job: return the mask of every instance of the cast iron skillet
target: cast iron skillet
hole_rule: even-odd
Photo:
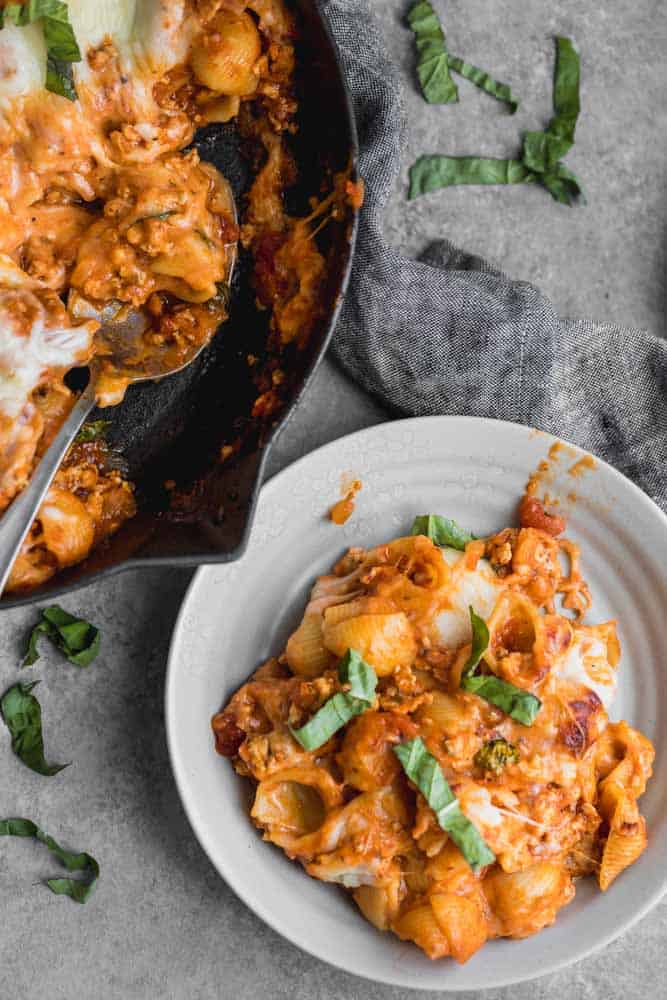
[[[328,345],[347,284],[356,236],[356,214],[350,207],[346,220],[328,224],[316,240],[328,263],[322,316],[303,351],[290,348],[278,362],[286,377],[280,387],[281,407],[263,420],[250,416],[263,377],[274,364],[266,349],[267,315],[256,309],[248,259],[242,254],[236,269],[230,301],[230,317],[201,356],[187,370],[160,383],[131,387],[122,405],[93,415],[112,419],[107,441],[122,457],[128,477],[136,484],[140,512],[87,559],[27,594],[3,596],[0,606],[6,608],[53,598],[121,570],[146,566],[183,567],[236,560],[244,552],[270,444],[299,402]],[[298,50],[299,130],[292,146],[299,172],[298,182],[287,194],[288,210],[307,215],[309,197],[320,193],[333,172],[351,168],[350,178],[356,179],[357,139],[349,97],[345,89],[335,44],[311,0],[292,0],[301,20]],[[238,204],[252,177],[234,123],[205,127],[194,138],[201,157],[215,164],[231,182]],[[236,459],[220,462],[220,447],[231,441],[242,442]],[[250,367],[248,354],[258,360]]]

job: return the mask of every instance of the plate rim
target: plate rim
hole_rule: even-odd
[[[407,989],[446,993],[500,988],[539,979],[569,967],[599,952],[633,927],[659,903],[667,891],[667,871],[643,904],[630,915],[624,916],[619,926],[594,943],[575,949],[571,957],[551,961],[547,959],[538,975],[514,973],[507,978],[501,976],[492,984],[413,984],[398,976],[372,975],[352,967],[344,960],[337,960],[297,939],[295,935],[281,926],[262,899],[249,898],[244,889],[242,879],[237,879],[234,873],[228,873],[208,849],[208,835],[198,827],[195,804],[187,791],[188,781],[176,752],[172,718],[176,702],[172,696],[178,649],[182,640],[183,624],[196,591],[203,583],[206,576],[220,571],[220,565],[202,565],[196,571],[185,593],[173,627],[167,660],[164,695],[165,733],[171,769],[182,806],[194,835],[216,871],[240,900],[275,932],[302,951],[334,968],[368,981]],[[479,428],[494,425],[513,433],[540,435],[554,443],[558,442],[585,456],[589,455],[612,476],[612,480],[631,490],[635,499],[658,516],[667,532],[667,515],[651,497],[610,463],[577,444],[531,425],[491,418],[461,415],[424,415],[380,422],[339,437],[316,448],[287,465],[262,485],[258,498],[279,488],[282,480],[309,463],[313,458],[373,435],[389,425],[399,430],[429,423],[459,424]]]

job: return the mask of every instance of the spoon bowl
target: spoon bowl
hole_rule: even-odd
[[[90,377],[87,385],[34,470],[29,484],[13,501],[0,520],[0,596],[4,590],[15,560],[64,457],[86,419],[95,407],[114,405],[121,401],[129,384],[152,380],[160,380],[179,372],[194,362],[210,341],[207,337],[191,341],[177,338],[156,337],[150,333],[150,321],[147,313],[118,302],[107,303],[103,308],[97,307],[76,293],[71,293],[68,305],[71,315],[76,318],[95,319],[101,324],[94,337],[94,354],[89,364]],[[225,260],[224,288],[229,289],[237,255],[236,244],[224,245]],[[236,223],[237,217],[234,199],[229,190],[228,207]]]

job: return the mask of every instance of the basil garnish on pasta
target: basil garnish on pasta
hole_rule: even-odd
[[[45,882],[54,894],[67,896],[76,902],[84,904],[94,892],[100,872],[98,862],[87,852],[76,853],[65,850],[50,836],[40,829],[33,821],[23,818],[8,818],[0,821],[0,836],[31,837],[44,844],[62,863],[68,871],[88,871],[88,877],[85,881],[68,878],[51,878]]]
[[[437,760],[428,750],[420,736],[393,748],[407,776],[417,787],[435,813],[439,825],[445,830],[461,852],[473,871],[477,873],[482,868],[495,862],[495,856],[476,827],[462,812],[459,802],[448,783]]]
[[[466,545],[476,537],[459,526],[454,520],[433,514],[416,516],[411,529],[411,535],[425,535],[438,546],[455,548],[460,551],[464,551]]]
[[[0,711],[12,738],[12,750],[31,770],[44,776],[53,776],[69,765],[66,764],[50,764],[45,760],[41,716],[41,707],[39,701],[31,692],[39,681],[28,684],[18,683],[7,690],[0,701]]]
[[[477,668],[489,644],[489,632],[485,622],[475,612],[471,605],[469,609],[472,631],[472,646],[471,653],[462,671],[460,686],[465,690],[482,698],[495,705],[517,721],[530,727],[542,706],[540,700],[531,693],[523,690],[493,674],[484,674],[476,673]]]
[[[0,29],[8,21],[17,26],[23,26],[41,19],[43,34],[47,52],[46,81],[46,89],[58,94],[72,101],[77,99],[71,64],[80,61],[82,57],[70,22],[67,3],[62,0],[27,0],[23,3],[10,3],[0,9]]]
[[[374,701],[377,677],[372,667],[366,663],[357,651],[350,648],[338,663],[338,673],[340,682],[345,685],[349,685],[349,690],[338,692],[326,701],[309,721],[297,730],[290,727],[291,734],[306,751],[316,750],[327,742],[337,731],[345,726],[351,719],[367,710]]]
[[[87,667],[95,659],[99,652],[101,637],[99,630],[89,622],[71,615],[55,604],[41,611],[42,619],[32,630],[22,666],[30,666],[39,659],[38,640],[43,633],[63,652],[69,662],[80,667]]]

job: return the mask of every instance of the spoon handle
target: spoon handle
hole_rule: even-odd
[[[65,454],[86,418],[96,405],[96,381],[91,377],[89,384],[72,409],[34,471],[28,485],[12,502],[0,519],[0,595],[2,593],[17,555]]]

